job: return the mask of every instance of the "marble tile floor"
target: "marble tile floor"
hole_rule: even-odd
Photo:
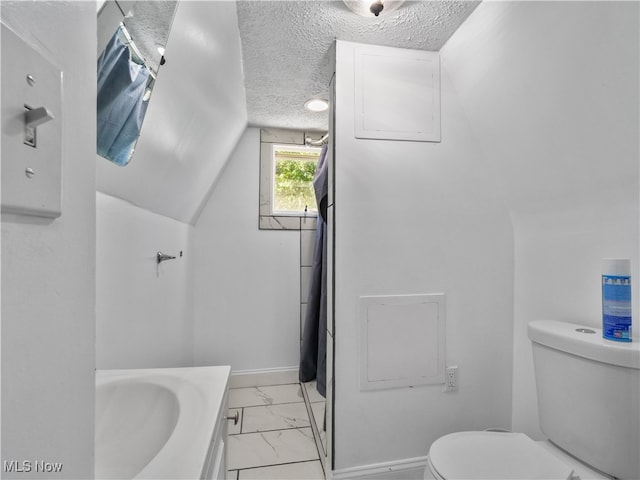
[[[230,418],[239,412],[239,421],[237,425],[229,423],[227,455],[228,480],[266,479],[291,480],[323,480],[324,476],[320,455],[324,456],[323,445],[317,446],[312,430],[310,419],[300,384],[288,384],[269,386],[230,389],[228,404]],[[305,385],[314,418],[323,415],[316,423],[321,431],[324,414],[324,400],[309,384]]]

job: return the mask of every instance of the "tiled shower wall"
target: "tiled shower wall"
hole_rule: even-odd
[[[316,219],[313,219],[314,230],[301,230],[300,233],[300,294],[300,338],[302,341],[302,334],[304,327],[304,323],[306,315],[308,294],[311,276],[316,233],[315,229]]]
[[[299,232],[300,240],[300,341],[302,338],[313,259],[316,231],[316,214],[304,215],[286,215],[274,216],[271,212],[271,174],[272,170],[271,157],[271,145],[275,143],[280,144],[305,145],[305,138],[310,137],[316,139],[323,135],[316,132],[309,132],[294,130],[263,128],[260,132],[261,151],[260,166],[259,226],[260,230],[290,230]]]

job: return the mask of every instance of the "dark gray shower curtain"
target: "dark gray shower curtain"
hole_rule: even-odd
[[[299,370],[299,379],[302,383],[316,379],[317,391],[326,398],[326,350],[327,316],[326,276],[327,262],[326,220],[328,185],[328,168],[326,160],[327,146],[325,145],[322,150],[313,182],[318,210],[317,226],[312,269],[305,321],[301,345],[301,354]]]

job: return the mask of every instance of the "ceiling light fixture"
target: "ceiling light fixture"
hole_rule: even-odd
[[[322,112],[327,110],[329,106],[328,102],[323,99],[313,98],[315,99],[308,100],[304,105],[307,110],[314,112]]]
[[[343,0],[344,4],[355,13],[364,17],[377,17],[381,15],[386,15],[400,7],[404,2],[404,0]]]

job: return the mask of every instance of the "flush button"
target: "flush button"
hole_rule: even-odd
[[[580,333],[594,334],[597,332],[591,329],[583,328],[578,328],[574,330]]]

